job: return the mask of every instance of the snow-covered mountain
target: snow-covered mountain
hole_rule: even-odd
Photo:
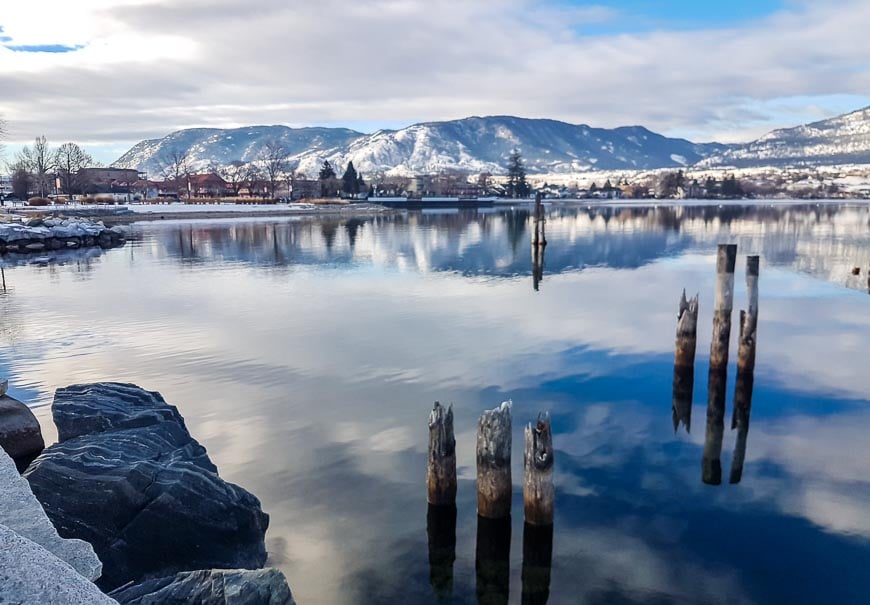
[[[857,111],[825,120],[792,128],[776,130],[750,143],[733,147],[703,160],[699,165],[703,167],[717,167],[721,166],[738,167],[821,165],[844,164],[870,164],[870,106]]]
[[[168,155],[174,152],[187,152],[193,170],[202,170],[213,164],[224,166],[236,160],[247,162],[255,161],[268,142],[273,141],[281,142],[291,156],[297,157],[307,153],[319,153],[332,154],[347,147],[351,142],[366,135],[344,128],[291,128],[279,125],[271,126],[255,126],[232,129],[199,128],[176,131],[162,138],[140,141],[111,165],[116,167],[135,168],[146,172],[153,177],[159,177],[162,166],[168,163]]]
[[[688,166],[727,147],[719,144],[698,144],[682,139],[667,138],[639,126],[603,129],[551,120],[497,116],[493,117],[473,117],[454,121],[421,123],[399,130],[383,130],[367,135],[344,129],[311,128],[293,129],[282,126],[259,126],[229,130],[199,129],[177,131],[164,138],[140,142],[115,162],[113,166],[135,168],[157,175],[163,157],[171,151],[189,151],[194,169],[203,169],[211,163],[226,164],[234,160],[254,161],[269,140],[278,140],[286,146],[292,166],[310,175],[316,174],[325,159],[341,170],[349,160],[364,174],[382,172],[393,175],[436,173],[445,170],[504,173],[507,158],[513,148],[520,149],[529,173],[566,173],[593,170],[647,169]]]

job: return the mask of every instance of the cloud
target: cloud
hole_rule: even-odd
[[[870,5],[856,0],[839,4],[791,2],[788,9],[748,23],[719,28],[588,35],[604,23],[610,31],[632,18],[603,7],[572,8],[533,0],[489,0],[481,2],[402,0],[368,0],[350,4],[335,0],[315,4],[265,0],[242,3],[218,0],[177,3],[166,0],[88,0],[79,4],[46,0],[4,7],[3,32],[16,47],[52,45],[79,49],[68,53],[23,53],[0,47],[0,112],[9,118],[13,143],[44,133],[51,139],[112,143],[162,135],[175,128],[254,123],[372,123],[454,118],[474,114],[514,114],[612,126],[638,122],[668,133],[690,133],[699,139],[726,136],[734,129],[747,138],[785,119],[797,121],[800,116],[780,112],[782,99],[801,97],[807,112],[832,93],[865,99],[870,86],[870,49],[862,42],[870,22]]]

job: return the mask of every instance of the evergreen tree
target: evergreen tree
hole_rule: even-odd
[[[320,170],[319,175],[319,180],[323,181],[331,179],[336,178],[336,174],[330,162],[327,159],[323,164]]]
[[[352,161],[349,162],[342,178],[342,192],[348,195],[354,195],[358,192],[357,185],[357,181],[358,177],[357,172],[354,167]]]
[[[509,157],[507,169],[508,173],[507,193],[509,197],[516,198],[528,197],[531,189],[526,180],[526,174],[521,155],[517,149],[513,149]]]
[[[362,174],[358,172],[357,179],[357,192],[365,192],[367,188],[367,185],[363,178]]]

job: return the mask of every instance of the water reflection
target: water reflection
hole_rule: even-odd
[[[745,460],[749,427],[754,376],[753,372],[738,372],[735,390],[733,415],[732,420],[732,430],[737,430],[734,452],[730,476],[730,484],[739,484],[742,478],[744,461]]]
[[[499,605],[508,603],[510,591],[510,564],[511,518],[493,519],[477,516],[476,561],[475,565],[477,602],[481,605]]]
[[[519,252],[532,238],[527,233],[534,230],[534,216],[527,210],[462,210],[450,214],[430,213],[318,221],[241,221],[230,223],[200,222],[183,228],[152,226],[145,228],[161,239],[161,248],[166,257],[190,262],[201,258],[276,267],[313,264],[350,265],[361,263],[383,264],[426,271],[456,271],[466,274],[512,276],[531,273],[536,284],[540,281],[543,253],[525,257]],[[870,256],[866,234],[870,215],[866,206],[775,205],[771,206],[622,208],[616,207],[565,208],[555,207],[546,210],[549,246],[547,264],[551,274],[597,266],[633,268],[726,240],[737,242],[742,253],[761,253],[772,266],[787,266],[861,291],[869,286],[851,268]]]
[[[523,535],[522,593],[522,604],[527,605],[545,605],[549,600],[551,575],[554,525],[538,526],[524,524]]]
[[[429,562],[430,571],[429,580],[438,602],[449,602],[453,594],[453,568],[456,557],[456,525],[457,511],[455,506],[437,506],[429,504],[427,512],[427,527]]]
[[[543,594],[547,567],[528,555],[522,517],[513,515],[513,549],[488,548],[475,513],[473,426],[483,409],[513,398],[517,417],[533,418],[539,409],[551,409],[555,448],[556,518],[549,571],[550,602],[861,603],[867,589],[862,573],[870,564],[870,484],[866,471],[870,409],[864,335],[870,333],[864,277],[838,274],[869,247],[866,207],[782,207],[758,209],[550,208],[547,219],[546,279],[538,292],[532,290],[531,215],[521,210],[408,215],[370,219],[201,221],[136,225],[141,238],[124,249],[108,251],[86,269],[65,265],[5,267],[9,295],[0,297],[0,375],[9,376],[17,397],[33,403],[51,441],[50,404],[55,387],[101,379],[136,382],[165,394],[213,456],[224,477],[256,493],[272,517],[267,542],[272,562],[286,573],[300,602],[317,604],[476,602],[478,591],[515,604],[526,594]],[[741,255],[759,252],[765,266],[763,346],[752,382],[752,445],[748,442],[748,416],[735,391],[736,430],[723,432],[719,465],[741,476],[740,487],[709,490],[698,478],[707,431],[673,432],[673,412],[688,427],[705,413],[703,387],[711,330],[698,334],[697,385],[678,380],[674,412],[665,411],[674,394],[674,297],[687,283],[702,294],[700,326],[712,323],[715,245],[737,240]],[[422,422],[434,400],[455,402],[458,486],[456,520],[425,519],[427,442]],[[521,501],[522,423],[516,423],[514,500]],[[743,267],[737,266],[737,296],[742,295]],[[703,400],[692,410],[692,388]]]

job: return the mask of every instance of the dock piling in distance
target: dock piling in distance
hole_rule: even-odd
[[[685,426],[688,433],[691,429],[691,419],[694,379],[694,367],[697,337],[697,324],[699,304],[699,294],[687,301],[685,288],[680,299],[675,344],[674,373],[673,383],[672,412],[674,429],[676,432],[681,422]]]
[[[428,497],[428,503],[437,506],[455,506],[457,486],[455,441],[452,405],[445,409],[439,402],[435,402],[433,409],[429,417],[429,445],[427,479]]]
[[[511,410],[512,404],[508,400],[495,409],[485,411],[481,416],[478,423],[476,456],[477,464],[478,515],[485,518],[498,519],[510,516],[512,492],[511,473]]]

